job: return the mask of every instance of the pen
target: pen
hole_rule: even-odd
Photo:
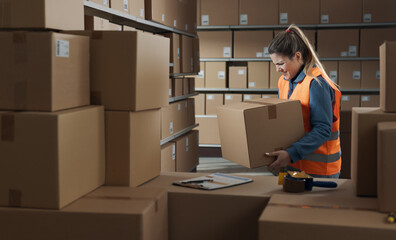
[[[182,181],[180,182],[184,184],[191,183],[198,183],[211,182],[214,180],[210,178],[206,178],[208,179],[203,179],[187,180]]]

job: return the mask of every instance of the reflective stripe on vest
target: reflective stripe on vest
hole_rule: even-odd
[[[336,121],[332,123],[332,133],[328,140],[312,153],[307,156],[302,160],[297,161],[289,165],[293,167],[297,168],[309,174],[324,175],[330,175],[337,174],[341,168],[341,154],[339,134],[339,117],[341,94],[337,87],[333,83],[333,82],[324,75],[319,68],[316,67],[312,69],[312,73],[315,77],[322,76],[328,83],[334,91],[333,114],[336,118]],[[309,103],[310,85],[314,78],[311,76],[306,76],[302,81],[298,83],[290,97],[290,99],[300,100],[302,108],[303,114],[305,133],[311,132]],[[279,98],[284,99],[288,99],[289,85],[289,81],[283,79],[283,75],[278,79],[279,94]]]

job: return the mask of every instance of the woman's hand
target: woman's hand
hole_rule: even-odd
[[[271,157],[275,157],[275,161],[273,163],[268,166],[269,171],[271,171],[274,175],[278,175],[279,171],[281,167],[286,167],[290,162],[291,164],[291,158],[287,151],[283,150],[279,150],[274,152],[266,153],[266,155]]]

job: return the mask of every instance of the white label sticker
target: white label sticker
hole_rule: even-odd
[[[141,17],[145,17],[145,13],[144,9],[140,9],[140,15]]]
[[[370,101],[370,96],[362,96],[361,99],[362,101],[366,102]]]
[[[344,101],[349,101],[350,100],[350,96],[342,96],[341,100]]]
[[[172,160],[175,160],[176,158],[176,147],[174,144],[172,147]]]
[[[197,78],[202,78],[200,79],[204,78],[204,70],[201,70],[198,74]]]
[[[371,13],[367,13],[363,15],[363,22],[368,23],[372,22],[372,14]]]
[[[209,25],[209,15],[201,15],[201,25],[204,26]]]
[[[245,75],[245,70],[244,69],[240,69],[239,71],[238,69],[238,75]]]
[[[231,57],[231,47],[224,47],[223,50],[223,56],[226,57]]]
[[[246,14],[241,14],[240,17],[240,25],[247,25],[248,23],[248,15]]]
[[[283,24],[287,24],[288,22],[288,13],[280,13],[280,23]]]
[[[59,57],[69,58],[69,41],[67,40],[56,40],[56,56]]]
[[[329,23],[329,15],[321,15],[321,23],[325,24]]]
[[[380,71],[378,69],[376,72],[376,79],[380,79]]]
[[[177,48],[177,59],[180,59],[180,48]]]
[[[342,51],[341,53],[341,57],[347,57],[348,56],[348,52],[346,51]]]
[[[182,110],[181,109],[181,105],[182,104],[178,103],[178,111]]]
[[[165,22],[165,14],[162,14],[161,18],[162,22]]]
[[[263,52],[256,52],[256,56],[257,58],[261,58],[265,56],[264,55]]]
[[[174,67],[174,63],[170,63],[170,67]]]
[[[329,76],[332,81],[336,83],[337,81],[337,71],[333,70],[331,71],[329,71],[330,76]]]
[[[176,18],[173,22],[173,26],[176,27],[177,27],[177,22]]]
[[[359,71],[353,71],[353,79],[360,79],[361,77],[361,72]]]
[[[227,100],[232,100],[233,98],[233,96],[231,95],[226,95],[225,98]]]
[[[109,0],[103,0],[103,4],[106,6],[109,6]]]
[[[169,92],[169,96],[172,96],[172,89],[170,87]]]
[[[218,71],[218,75],[217,73],[218,77],[218,79],[225,79],[225,72],[223,71]]]
[[[122,31],[122,26],[118,26],[117,29],[118,31]]]
[[[270,54],[268,49],[270,49],[268,47],[264,47],[264,57],[270,57]]]
[[[256,87],[256,82],[249,82],[248,86],[251,87]]]
[[[186,141],[186,152],[190,151],[189,150],[189,139],[187,136]]]
[[[214,100],[214,95],[207,95],[207,100]]]
[[[251,100],[252,98],[252,96],[250,95],[244,95],[244,100]]]
[[[128,11],[129,7],[129,0],[124,0],[123,2],[123,6],[125,11]]]
[[[185,24],[185,30],[188,31],[188,24]]]
[[[348,55],[351,56],[357,56],[357,47],[356,45],[353,45],[349,46],[349,48]]]
[[[173,134],[174,130],[173,132],[173,122],[170,122],[169,127],[170,134]]]

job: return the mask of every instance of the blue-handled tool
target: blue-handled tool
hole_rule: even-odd
[[[306,190],[311,192],[313,187],[335,188],[337,187],[337,183],[330,181],[315,181],[312,177],[308,175],[303,172],[295,172],[289,171],[287,175],[286,175],[284,179],[283,190],[286,192],[291,192],[295,193],[302,192]]]

